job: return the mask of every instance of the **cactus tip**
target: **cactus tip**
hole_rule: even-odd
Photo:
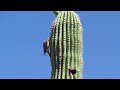
[[[60,11],[53,11],[53,13],[57,16]]]

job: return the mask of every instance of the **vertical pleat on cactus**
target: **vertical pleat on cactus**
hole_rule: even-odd
[[[51,79],[82,79],[83,77],[83,56],[82,58],[83,51],[82,53],[83,48],[82,31],[82,27],[79,16],[73,11],[54,11],[55,17],[55,21],[54,19],[53,23],[51,27],[50,40],[50,45],[51,63],[52,68],[51,75]],[[76,70],[76,72],[74,76],[72,75],[74,74],[69,71],[72,70]]]

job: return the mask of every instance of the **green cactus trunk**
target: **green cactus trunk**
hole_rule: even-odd
[[[83,48],[82,45],[83,44],[82,37],[82,25],[81,25],[79,17],[75,12],[71,11],[54,11],[55,16],[56,14],[55,20],[54,20],[51,28],[50,41],[50,45],[51,63],[52,68],[51,75],[51,79],[81,79],[83,78],[82,74],[83,70],[83,65],[82,48]]]

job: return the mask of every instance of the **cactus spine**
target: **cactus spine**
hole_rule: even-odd
[[[52,68],[51,75],[51,79],[81,79],[83,78],[82,74],[83,66],[82,47],[83,42],[82,39],[82,26],[79,17],[75,12],[71,11],[54,11],[54,13],[56,16],[51,27],[50,40],[50,44],[51,64]]]

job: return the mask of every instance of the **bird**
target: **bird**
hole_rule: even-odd
[[[43,42],[43,46],[44,56],[47,52],[51,58],[49,50],[50,45],[49,40],[50,42],[50,38],[49,38]]]

